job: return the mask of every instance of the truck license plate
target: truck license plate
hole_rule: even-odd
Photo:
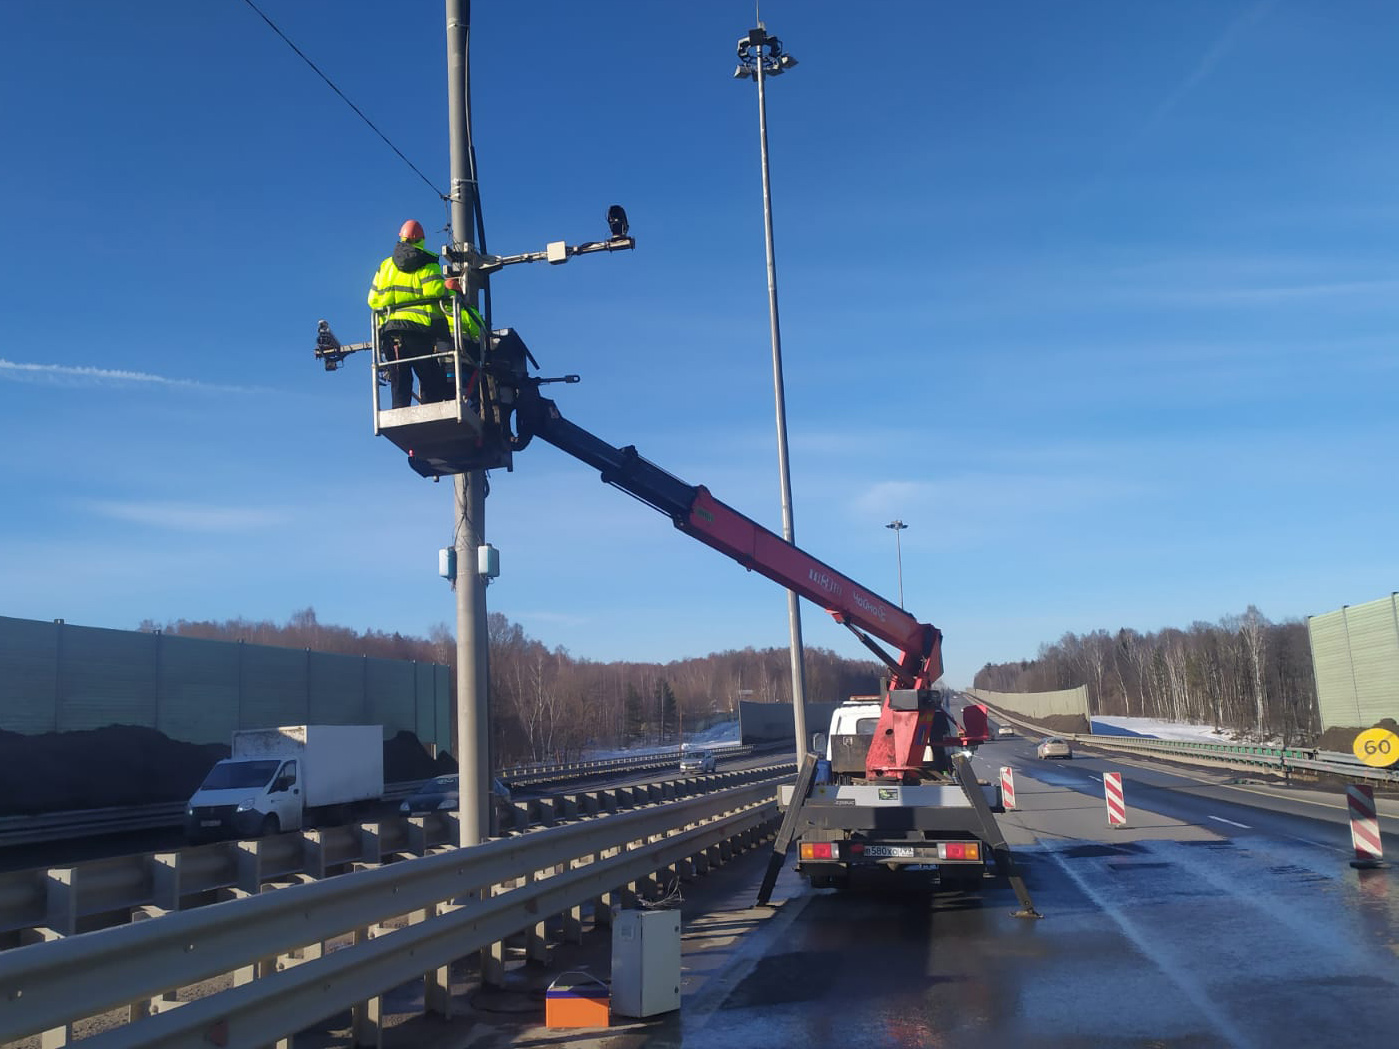
[[[211,827],[217,827],[221,824],[219,820],[200,820],[200,826],[208,828]]]
[[[865,847],[863,854],[867,857],[882,858],[911,858],[916,854],[913,847],[907,846],[871,845]]]

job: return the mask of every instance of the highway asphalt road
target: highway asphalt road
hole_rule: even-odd
[[[903,897],[810,890],[786,868],[772,908],[751,908],[760,864],[721,875],[724,894],[686,915],[682,1011],[643,1022],[617,1019],[612,1029],[572,1032],[541,1027],[539,1010],[436,1032],[435,1047],[568,1046],[631,1049],[683,1046],[993,1047],[1376,1047],[1394,1044],[1399,1030],[1399,871],[1354,871],[1343,812],[1331,794],[1224,785],[1224,775],[1169,772],[1081,753],[1071,762],[1039,762],[1027,740],[1008,740],[983,747],[976,762],[988,778],[1003,764],[1016,767],[1019,810],[1001,818],[1044,919],[1016,919],[1014,896],[1005,882],[991,882],[979,896]],[[1128,807],[1127,828],[1108,830],[1100,776],[1106,770],[1123,771]],[[600,936],[590,963],[592,972],[607,973],[607,945]],[[1395,819],[1386,816],[1386,848],[1394,848]],[[386,1044],[417,1044],[407,1030]]]

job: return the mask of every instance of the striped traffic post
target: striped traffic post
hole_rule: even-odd
[[[1382,846],[1372,786],[1356,784],[1346,787],[1352,839],[1355,855],[1350,865],[1358,869],[1374,869],[1382,866]]]
[[[1001,766],[1000,771],[1002,802],[1003,810],[1010,811],[1016,808],[1014,783],[1012,766]]]
[[[1122,782],[1120,773],[1112,772],[1106,772],[1103,778],[1109,827],[1120,827],[1125,825],[1126,817],[1125,803]]]

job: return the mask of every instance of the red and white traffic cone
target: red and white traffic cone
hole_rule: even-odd
[[[1113,828],[1125,826],[1126,818],[1126,809],[1121,774],[1114,772],[1105,772],[1103,778],[1109,826]]]
[[[1014,780],[1012,767],[1004,766],[1000,770],[1000,774],[1002,801],[1002,806],[1005,811],[1013,811],[1016,807]]]
[[[1358,869],[1373,869],[1385,866],[1382,860],[1382,846],[1372,786],[1358,784],[1347,786],[1347,798],[1355,857],[1349,864]]]

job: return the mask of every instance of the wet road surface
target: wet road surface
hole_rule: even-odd
[[[750,909],[756,877],[686,921],[682,1012],[644,1022],[617,1018],[609,1031],[547,1030],[534,1021],[461,1034],[441,1046],[595,1046],[607,1049],[774,1046],[1178,1047],[1387,1046],[1399,1039],[1399,871],[1354,871],[1343,812],[1329,795],[1222,786],[1223,776],[1184,775],[1082,755],[1071,762],[1036,762],[1026,743],[987,746],[977,760],[984,776],[1003,764],[1017,765],[1018,811],[1001,818],[1044,920],[1014,919],[1016,900],[1006,883],[995,881],[978,895],[900,896],[810,891],[788,868],[779,880],[776,908]],[[1129,827],[1108,830],[1100,778],[1108,768],[1125,772]],[[1390,847],[1396,820],[1383,819]]]

